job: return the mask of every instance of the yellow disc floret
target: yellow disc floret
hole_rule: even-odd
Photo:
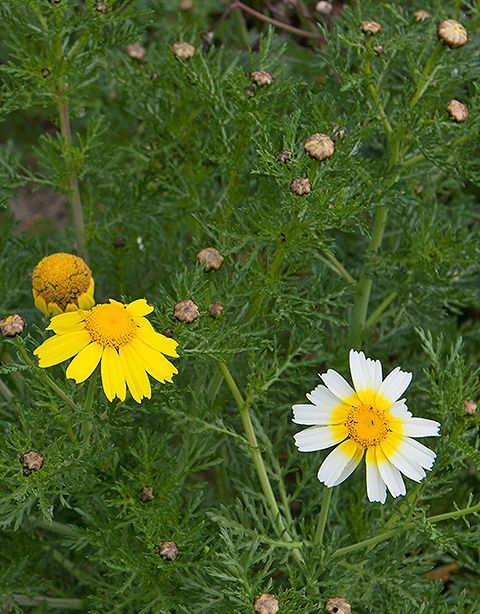
[[[74,311],[78,309],[88,309],[94,305],[94,281],[90,269],[80,257],[65,253],[55,253],[44,258],[38,263],[33,272],[32,279],[32,289],[36,307],[46,315],[56,315],[68,311]]]
[[[137,330],[137,325],[132,316],[126,309],[123,304],[114,302],[107,304],[99,304],[92,308],[88,313],[85,319],[85,327],[93,341],[95,341],[104,347],[108,346],[118,348],[126,344],[134,338]]]
[[[358,444],[365,448],[377,445],[386,438],[390,430],[388,420],[385,412],[371,405],[360,405],[362,406],[352,408],[347,417],[346,426],[348,430],[350,437],[355,440]]]

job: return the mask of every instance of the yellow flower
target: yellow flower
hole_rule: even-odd
[[[65,312],[70,312],[79,309],[89,309],[95,304],[94,295],[94,281],[90,269],[80,257],[65,253],[54,253],[42,259],[35,268],[32,275],[32,289],[35,305],[41,312],[48,316],[52,316]]]
[[[90,377],[100,362],[103,388],[106,396],[110,402],[116,397],[124,402],[126,395],[126,385],[135,401],[140,403],[144,397],[151,398],[151,388],[147,373],[160,382],[172,381],[172,376],[179,371],[164,355],[176,357],[177,342],[155,331],[145,316],[152,312],[153,308],[143,299],[138,299],[126,305],[110,299],[109,303],[99,304],[88,310],[80,310],[55,316],[47,329],[55,331],[55,336],[48,339],[33,352],[39,358],[39,366],[46,368],[60,363],[75,356],[66,371],[66,376],[80,383]]]

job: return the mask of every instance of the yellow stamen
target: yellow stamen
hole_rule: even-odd
[[[85,327],[92,339],[105,347],[109,346],[111,347],[118,348],[132,340],[137,333],[138,327],[133,318],[121,303],[111,303],[109,304],[101,304],[94,307],[87,314],[85,320]]]

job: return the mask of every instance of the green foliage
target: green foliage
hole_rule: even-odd
[[[474,514],[438,520],[435,516],[474,506],[479,500],[479,417],[464,412],[464,400],[478,396],[479,211],[478,115],[478,10],[473,3],[425,1],[433,18],[417,23],[412,2],[358,2],[346,4],[341,15],[315,26],[327,40],[323,47],[248,19],[250,44],[259,39],[259,51],[247,51],[236,13],[216,25],[217,46],[200,45],[199,31],[212,29],[225,5],[211,0],[194,3],[193,10],[179,11],[175,0],[105,0],[106,14],[96,10],[93,0],[4,0],[0,7],[0,118],[3,124],[0,151],[0,314],[19,312],[28,322],[23,337],[0,342],[0,485],[0,598],[15,611],[168,612],[252,612],[255,595],[269,591],[279,596],[281,613],[320,612],[330,596],[346,596],[356,613],[477,613],[480,525]],[[156,308],[150,319],[157,330],[170,328],[181,347],[174,384],[154,384],[151,401],[108,404],[97,380],[92,408],[86,402],[88,385],[65,380],[64,365],[41,371],[30,358],[32,350],[47,337],[45,320],[33,309],[30,274],[36,262],[47,253],[73,250],[78,239],[71,224],[18,223],[8,205],[21,186],[71,199],[71,177],[78,177],[85,215],[89,262],[95,278],[97,300],[146,297]],[[315,474],[325,453],[299,454],[293,446],[290,408],[317,384],[316,373],[330,366],[345,374],[355,312],[362,300],[361,279],[373,281],[362,338],[367,354],[380,358],[386,370],[398,364],[415,375],[407,400],[414,414],[442,422],[442,437],[429,444],[438,454],[434,468],[420,485],[409,481],[407,495],[382,505],[366,501],[364,469],[334,490],[323,545],[315,538],[324,491]],[[226,362],[248,404],[261,450],[290,540],[280,533],[261,489],[235,402],[217,363]],[[452,50],[437,43],[436,24],[449,16],[461,20],[471,35],[467,46]],[[314,132],[337,134],[334,157],[321,163],[306,156],[302,142]],[[196,261],[197,251],[212,244],[226,257],[221,270],[207,273]],[[173,307],[178,300],[193,299],[200,309],[200,318],[188,326],[174,320]],[[44,467],[26,478],[18,458],[32,448],[45,455]],[[471,113],[466,123],[453,123],[445,109],[453,97],[467,104]],[[250,71],[270,70],[275,82],[246,95]],[[178,39],[191,40],[198,48],[191,60],[175,58],[169,46]],[[428,570],[454,561],[459,567],[447,582],[427,579]],[[166,540],[176,541],[181,554],[174,562],[161,559],[154,546]],[[308,175],[313,190],[302,198],[289,190],[291,180]],[[71,144],[60,131],[59,108],[68,106],[73,132]],[[383,25],[376,37],[364,37],[357,24],[372,17]],[[142,61],[129,56],[126,46],[139,40],[147,51]],[[383,209],[389,215],[377,250],[375,221]],[[214,320],[207,314],[213,299],[225,304],[224,316]],[[144,486],[154,487],[155,500],[141,503],[138,494]],[[379,541],[344,552],[340,549],[380,535]],[[293,152],[287,164],[275,157],[282,148]],[[51,387],[47,375],[62,389],[64,399]],[[298,546],[305,563],[294,558]]]

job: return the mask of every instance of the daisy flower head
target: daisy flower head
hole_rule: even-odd
[[[363,352],[351,350],[349,358],[353,387],[337,372],[330,369],[319,377],[324,381],[306,396],[312,404],[293,405],[293,422],[311,427],[301,431],[294,436],[299,451],[312,452],[336,446],[323,461],[318,473],[318,479],[329,488],[338,485],[350,476],[365,455],[367,494],[370,501],[385,502],[387,487],[393,497],[407,494],[402,474],[419,483],[434,464],[436,454],[414,438],[419,437],[438,436],[440,424],[432,420],[413,417],[401,396],[411,382],[412,374],[395,368],[383,379],[381,361],[366,358]]]
[[[146,317],[153,309],[144,298],[125,304],[110,299],[108,303],[98,304],[90,309],[61,314],[52,318],[47,330],[51,330],[56,334],[44,342],[33,352],[39,358],[39,366],[45,368],[58,364],[74,357],[66,371],[66,376],[80,383],[90,377],[100,362],[102,384],[106,397],[110,401],[117,397],[124,402],[127,386],[134,400],[140,403],[142,399],[151,397],[151,387],[147,373],[160,382],[171,381],[173,376],[179,370],[164,356],[177,357],[177,341],[156,332]]]
[[[94,295],[94,282],[91,271],[82,258],[71,254],[63,253],[55,253],[43,258],[36,266],[32,275],[32,289],[35,305],[44,315],[51,316],[80,309],[89,309],[95,304]]]

